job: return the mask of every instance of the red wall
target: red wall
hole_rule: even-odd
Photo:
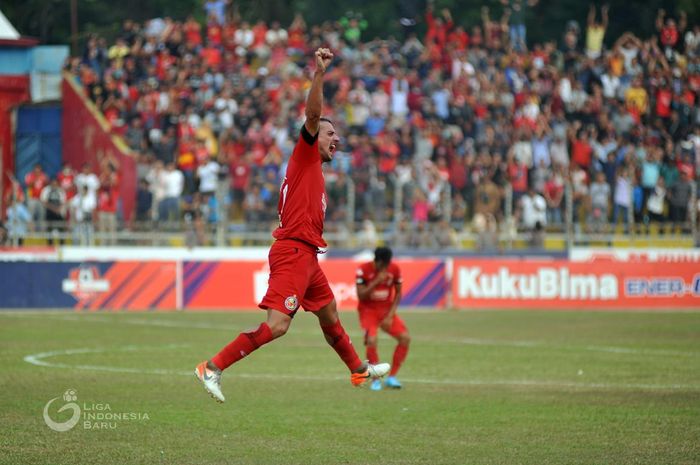
[[[9,178],[8,173],[13,173],[15,168],[14,155],[14,141],[11,118],[11,110],[15,107],[30,100],[29,86],[30,86],[29,76],[25,75],[5,75],[0,77],[0,144],[2,147],[2,170],[0,184],[2,187],[3,203],[4,199],[5,190],[9,188]],[[2,204],[3,210],[7,206]]]
[[[62,85],[63,102],[62,127],[63,161],[67,162],[77,170],[86,162],[90,163],[95,171],[100,167],[98,160],[103,156],[114,157],[120,164],[120,195],[125,220],[130,220],[134,209],[136,189],[137,190],[136,161],[126,147],[120,145],[120,140],[115,136],[111,134],[108,123],[85,96],[79,86],[69,82],[65,76]]]

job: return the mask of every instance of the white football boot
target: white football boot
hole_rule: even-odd
[[[207,360],[199,364],[195,369],[194,374],[202,383],[205,389],[216,401],[221,403],[225,402],[225,398],[221,391],[221,371],[209,368]]]
[[[363,372],[357,373],[351,373],[351,383],[355,386],[362,386],[368,381],[372,379],[376,379],[380,378],[384,376],[389,372],[391,367],[389,363],[380,363],[373,365],[368,363],[366,368]]]

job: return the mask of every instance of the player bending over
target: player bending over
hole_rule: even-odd
[[[195,370],[195,374],[210,394],[219,402],[225,402],[220,386],[222,371],[265,344],[284,335],[287,331],[297,310],[302,307],[316,316],[327,341],[350,370],[352,384],[358,386],[369,380],[385,376],[391,365],[362,362],[358,356],[339,319],[335,300],[327,279],[318,264],[317,253],[324,253],[327,245],[322,236],[326,206],[325,183],[321,167],[322,163],[331,161],[340,139],[331,121],[321,117],[323,101],[323,76],[334,55],[328,49],[320,48],[315,52],[316,69],[305,107],[306,120],[302,128],[281,186],[278,205],[279,227],[272,233],[275,240],[269,252],[270,274],[267,293],[258,307],[267,311],[267,319],[255,329],[241,334],[208,361],[200,363]]]
[[[401,292],[402,282],[400,269],[392,260],[392,252],[390,248],[384,247],[378,247],[375,251],[374,261],[363,264],[357,270],[356,286],[359,303],[358,308],[360,323],[365,332],[365,341],[367,357],[370,363],[377,363],[378,359],[377,344],[377,333],[379,327],[398,341],[394,351],[391,370],[385,382],[386,387],[400,389],[402,386],[396,376],[408,353],[410,338],[408,331],[403,321],[397,314],[398,305],[401,299]],[[375,378],[371,385],[371,390],[382,390],[382,384],[380,378]]]

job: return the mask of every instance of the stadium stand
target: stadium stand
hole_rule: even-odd
[[[560,40],[525,45],[525,28],[509,15],[494,20],[484,8],[481,25],[455,25],[449,11],[426,11],[427,32],[422,38],[412,33],[403,40],[362,38],[364,18],[350,18],[309,26],[298,16],[286,29],[276,22],[250,24],[231,14],[211,13],[205,25],[190,17],[183,21],[160,17],[141,24],[126,20],[114,43],[97,36],[90,37],[82,54],[65,65],[110,124],[138,157],[137,174],[139,182],[135,217],[126,222],[136,231],[187,227],[190,245],[208,241],[205,231],[223,227],[228,231],[268,231],[275,220],[279,185],[299,127],[313,49],[323,43],[333,48],[337,58],[327,76],[326,108],[344,136],[344,146],[326,172],[329,232],[369,246],[385,240],[410,247],[443,248],[464,245],[460,235],[468,232],[478,248],[500,247],[488,238],[496,233],[531,247],[544,246],[544,232],[596,235],[618,234],[686,235],[695,230],[700,166],[700,27],[658,13],[658,37],[640,38],[626,32],[613,42],[606,37],[607,11],[591,13],[583,29],[576,20],[568,22]],[[109,233],[100,243],[112,243],[118,215],[119,166],[107,159],[95,175],[98,187],[88,189],[88,221]],[[60,209],[76,220],[80,204],[71,198],[79,191],[63,178],[58,184],[67,194]],[[29,202],[44,195],[25,179]],[[73,241],[92,243],[91,232],[84,230]]]

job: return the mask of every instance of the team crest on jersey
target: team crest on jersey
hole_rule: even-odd
[[[290,296],[285,299],[284,304],[286,309],[290,311],[292,311],[297,310],[297,309],[299,305],[298,299],[296,295],[292,296]]]

